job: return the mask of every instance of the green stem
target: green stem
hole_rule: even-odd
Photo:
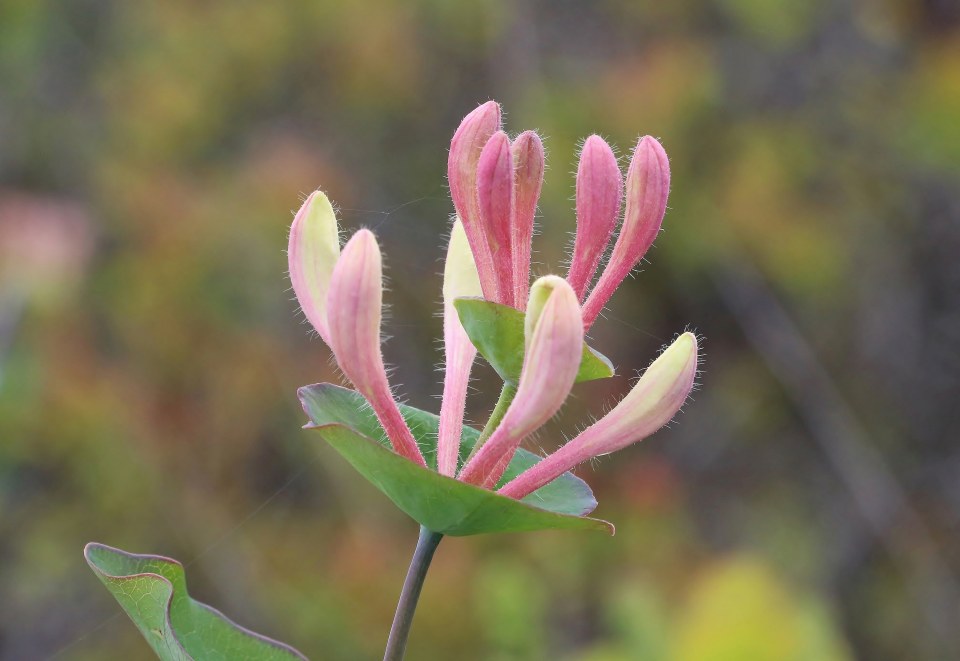
[[[504,382],[499,398],[485,426],[481,432],[476,443],[468,456],[468,460],[474,456],[488,439],[499,425],[513,400],[517,391],[517,386],[511,383]]]
[[[384,661],[402,661],[414,614],[429,566],[443,535],[429,530],[421,525],[419,538],[403,586],[384,655]]]

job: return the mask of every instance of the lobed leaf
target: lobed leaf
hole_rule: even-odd
[[[187,591],[183,566],[175,560],[161,556],[133,554],[98,543],[89,543],[84,550],[84,555],[91,568],[115,598],[140,631],[152,649],[162,661],[226,661],[232,659],[249,659],[259,661],[304,661],[306,657],[293,648],[241,627],[213,608],[192,599]]]

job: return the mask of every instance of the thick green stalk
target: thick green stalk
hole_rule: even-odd
[[[384,655],[384,661],[402,661],[416,608],[426,575],[437,547],[444,535],[429,530],[421,525],[419,538],[404,583]]]
[[[476,443],[468,456],[468,460],[474,456],[488,439],[499,425],[513,400],[517,391],[517,386],[511,383],[504,382],[499,398],[485,426],[481,432]]]

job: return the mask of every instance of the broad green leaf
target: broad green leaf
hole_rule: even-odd
[[[390,449],[390,444],[374,413],[363,397],[355,391],[330,384],[319,384],[301,388],[298,394],[313,427],[331,424],[341,424]],[[542,509],[579,516],[591,513],[597,504],[590,487],[581,479],[568,472],[527,497],[525,501]],[[421,452],[432,469],[436,469],[436,447],[439,423],[439,416],[410,406],[400,405],[400,410],[419,445]],[[503,485],[539,461],[540,457],[521,448],[516,453],[498,485]],[[480,432],[465,425],[461,431],[460,464],[464,463],[477,441]]]
[[[392,500],[400,509],[429,529],[449,535],[459,536],[502,531],[523,531],[554,528],[590,529],[613,532],[610,523],[582,516],[595,509],[596,501],[587,483],[567,473],[520,501],[500,496],[491,491],[461,482],[416,465],[392,451],[375,416],[360,394],[331,384],[318,384],[301,388],[298,395],[314,429],[366,478]],[[412,407],[401,406],[401,410],[429,465],[435,465],[438,416]],[[517,453],[501,481],[501,485],[540,460],[538,456],[521,449]],[[465,460],[480,433],[466,425],[463,429],[460,453],[461,461]]]
[[[316,428],[327,442],[332,446],[359,472],[385,494],[403,511],[430,530],[453,536],[464,536],[484,533],[528,531],[554,528],[612,530],[610,524],[599,520],[554,512],[529,505],[478,487],[455,480],[419,466],[370,439],[340,424],[331,424]]]
[[[291,647],[250,631],[234,623],[217,610],[194,600],[188,595],[183,567],[179,562],[162,556],[133,554],[97,543],[90,543],[83,549],[87,562],[138,628],[150,646],[162,661],[225,661],[235,659],[248,659],[258,661],[302,661],[307,658]]]
[[[495,303],[478,298],[457,298],[454,303],[463,327],[480,354],[490,363],[504,382],[517,384],[522,368],[524,352],[524,313],[512,307]],[[610,360],[584,343],[583,355],[576,382],[595,380],[613,376],[615,372]]]

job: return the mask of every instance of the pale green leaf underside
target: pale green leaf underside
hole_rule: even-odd
[[[401,410],[431,469],[425,469],[392,452],[375,416],[360,394],[331,384],[319,384],[300,388],[299,396],[313,428],[358,471],[412,518],[433,531],[455,536],[462,536],[492,532],[523,531],[556,528],[600,530],[613,533],[612,524],[583,516],[595,508],[596,502],[590,489],[582,480],[568,473],[519,501],[441,475],[432,470],[435,465],[438,416],[412,407],[401,406]],[[521,449],[508,467],[501,484],[539,461],[539,457]],[[466,459],[480,432],[464,426],[460,451],[461,462]]]
[[[191,598],[187,591],[183,567],[179,562],[162,556],[133,554],[97,543],[89,543],[83,551],[87,562],[138,628],[150,646],[162,661],[225,661],[237,659],[249,659],[259,661],[302,661],[307,658],[293,648],[250,631],[234,623],[218,611]]]
[[[521,374],[524,352],[524,313],[512,307],[495,303],[479,298],[464,297],[456,299],[454,303],[462,325],[477,350],[497,372],[503,381],[516,385]],[[576,382],[588,381],[612,377],[616,373],[610,360],[584,343],[583,354]]]

